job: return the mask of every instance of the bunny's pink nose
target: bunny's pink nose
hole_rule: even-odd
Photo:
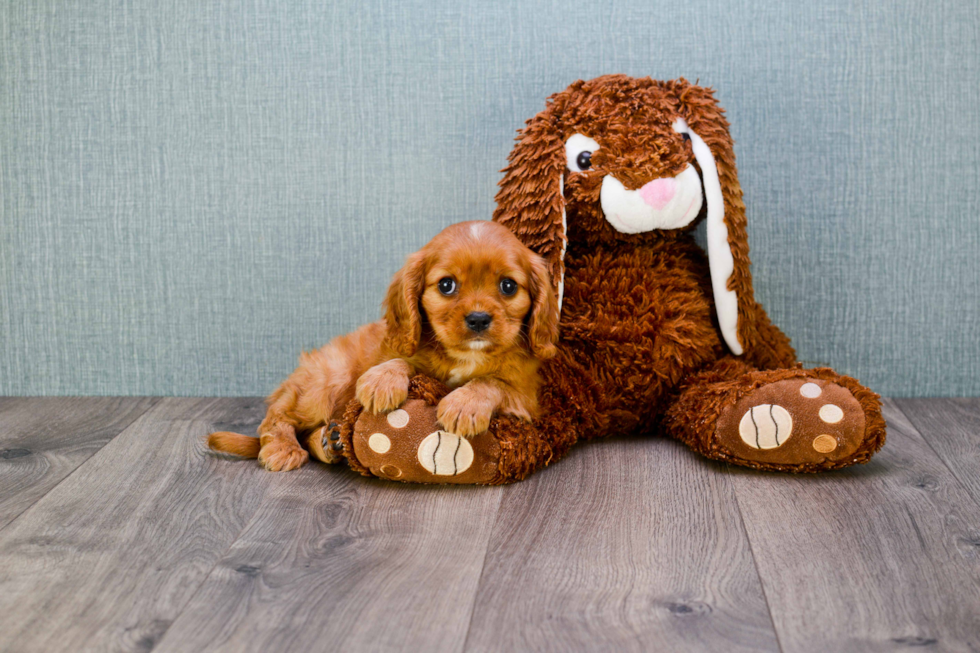
[[[656,210],[662,210],[670,201],[674,197],[676,189],[676,183],[675,179],[670,177],[653,180],[641,187],[638,191],[645,203]]]

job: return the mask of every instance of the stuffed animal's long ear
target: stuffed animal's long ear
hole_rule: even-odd
[[[402,356],[412,356],[418,348],[421,337],[421,317],[419,303],[424,287],[424,280],[426,269],[426,256],[424,252],[417,252],[409,257],[404,267],[395,274],[389,287],[384,303],[386,327],[386,341]]]
[[[751,278],[746,216],[741,189],[737,176],[733,146],[728,123],[709,89],[682,83],[678,93],[686,115],[674,123],[674,130],[690,137],[696,159],[701,170],[707,208],[707,239],[712,285],[719,325],[724,339],[733,353],[740,356],[752,342],[751,327],[761,310],[755,302]]]
[[[528,338],[531,351],[538,358],[544,360],[554,357],[557,353],[556,343],[558,339],[559,309],[556,292],[552,284],[547,264],[543,258],[535,256],[531,260],[529,283],[532,305],[528,325]]]
[[[557,304],[560,309],[563,292],[564,267],[563,260],[567,240],[563,188],[563,177],[566,166],[565,148],[561,135],[555,125],[557,108],[556,96],[552,96],[546,109],[527,122],[517,137],[517,144],[510,154],[495,200],[497,205],[492,219],[506,226],[527,246],[545,258],[557,296]]]

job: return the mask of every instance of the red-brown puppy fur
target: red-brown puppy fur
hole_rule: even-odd
[[[393,410],[406,400],[411,376],[422,373],[455,388],[438,405],[438,420],[446,430],[468,437],[486,430],[494,413],[531,421],[538,413],[539,361],[555,356],[558,325],[557,301],[544,260],[529,250],[508,229],[496,223],[475,221],[450,226],[410,258],[395,276],[385,299],[385,318],[335,339],[318,351],[303,354],[298,367],[270,397],[268,413],[259,428],[259,439],[228,432],[212,433],[208,442],[211,449],[256,458],[271,471],[292,470],[307,462],[308,454],[298,441],[319,438],[331,419],[341,420],[346,403],[356,397],[367,410],[378,413]],[[466,324],[476,314],[490,325],[478,332]]]

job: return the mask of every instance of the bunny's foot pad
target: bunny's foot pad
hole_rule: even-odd
[[[500,456],[500,445],[487,431],[467,439],[446,431],[437,423],[436,407],[421,399],[410,399],[399,408],[386,414],[373,414],[362,410],[354,425],[349,444],[358,463],[372,474],[385,479],[406,482],[444,484],[489,484],[496,478]]]
[[[778,381],[764,385],[745,395],[732,407],[721,414],[717,424],[716,445],[727,451],[728,457],[771,465],[791,465],[842,466],[856,461],[850,461],[866,438],[866,416],[861,404],[848,389],[828,380],[813,378],[798,378]]]

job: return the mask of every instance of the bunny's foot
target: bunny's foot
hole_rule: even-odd
[[[435,406],[427,404],[423,399],[410,399],[398,409],[386,414],[372,414],[364,410],[355,423],[351,440],[354,457],[374,475],[391,480],[422,483],[489,484],[495,479],[500,449],[496,440],[487,431],[468,438],[445,430],[437,423]]]
[[[884,443],[885,429],[878,396],[854,380],[828,369],[791,369],[787,370],[750,371],[737,378],[688,387],[668,413],[665,423],[668,432],[706,456],[740,465],[775,471],[817,472],[866,462]]]
[[[338,442],[351,467],[363,474],[403,482],[446,484],[493,484],[503,482],[498,468],[502,449],[491,429],[470,437],[462,437],[443,428],[437,421],[437,404],[450,391],[442,384],[422,376],[411,379],[408,400],[396,410],[375,414],[366,410],[355,400],[347,407]]]
[[[397,409],[388,413],[373,414],[366,410],[355,400],[348,405],[343,417],[339,440],[342,452],[352,469],[363,474],[396,481],[435,484],[465,484],[496,485],[519,481],[564,455],[577,438],[569,412],[547,416],[533,423],[507,416],[493,417],[485,431],[466,438],[448,431],[438,422],[437,409],[440,400],[450,392],[446,385],[420,374],[410,381],[408,400]]]

